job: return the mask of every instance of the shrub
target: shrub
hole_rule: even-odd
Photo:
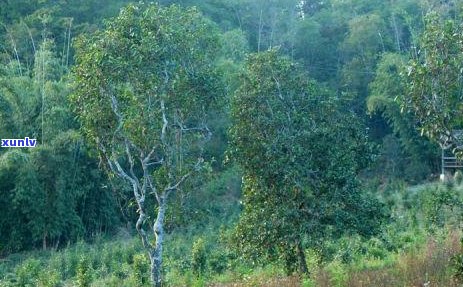
[[[221,248],[216,248],[211,253],[208,260],[208,265],[210,269],[213,273],[217,273],[220,274],[224,272],[227,268],[229,264],[230,257],[228,253]]]
[[[16,273],[17,286],[36,286],[37,284],[37,280],[39,276],[41,269],[41,264],[39,260],[35,259],[27,259],[24,263],[17,268],[15,273]]]
[[[39,275],[38,286],[41,287],[56,287],[60,286],[60,274],[55,270],[49,270],[45,272],[43,272]]]
[[[326,268],[330,275],[330,279],[332,286],[336,287],[340,287],[345,286],[345,284],[348,279],[348,273],[343,263],[336,259],[335,260],[329,263],[326,267]]]
[[[138,254],[133,256],[133,270],[131,278],[132,284],[134,286],[140,287],[145,286],[149,283],[149,277],[150,263],[149,261],[144,254]]]
[[[87,257],[83,256],[82,256],[77,266],[76,275],[77,278],[76,283],[78,287],[89,287],[92,281],[92,277],[90,263]]]
[[[198,238],[193,244],[192,251],[192,270],[195,275],[199,277],[200,275],[204,274],[207,260],[206,257],[206,252],[204,240],[202,238]]]

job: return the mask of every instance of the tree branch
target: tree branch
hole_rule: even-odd
[[[161,100],[161,105],[162,119],[163,123],[161,133],[161,141],[165,148],[166,145],[167,147],[166,138],[166,133],[168,125],[168,121],[166,115],[166,111],[165,104],[164,100]]]
[[[185,174],[174,184],[169,186],[164,189],[164,193],[166,194],[166,197],[173,191],[175,190],[184,182],[190,177],[192,173],[198,170],[199,170],[199,168],[204,161],[204,159],[202,158],[198,158],[198,160],[193,169],[189,172]]]
[[[146,214],[144,209],[146,183],[141,187],[137,176],[135,175],[134,168],[135,162],[130,147],[131,146],[140,151],[140,149],[133,144],[126,136],[120,133],[123,123],[123,117],[118,108],[118,103],[116,98],[112,93],[111,98],[111,106],[113,111],[117,118],[118,125],[113,135],[113,142],[117,134],[120,134],[124,140],[125,152],[130,165],[129,170],[130,175],[123,169],[117,159],[115,150],[113,146],[112,153],[112,159],[108,158],[108,162],[112,171],[116,170],[118,175],[128,180],[132,184],[134,196],[137,203],[139,216],[136,223],[136,228],[142,239],[142,243],[145,249],[152,251],[153,247],[149,240],[148,236],[143,227],[146,219]],[[103,144],[101,145],[101,146],[106,154]]]

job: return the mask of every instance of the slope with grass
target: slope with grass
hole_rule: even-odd
[[[225,174],[199,193],[200,197],[215,194],[217,200],[203,201],[196,211],[209,214],[207,224],[176,229],[170,233],[166,251],[165,280],[168,286],[389,286],[423,286],[427,282],[433,286],[461,286],[456,275],[458,268],[462,268],[458,255],[462,253],[460,241],[462,233],[459,227],[463,210],[461,204],[463,197],[463,186],[451,183],[445,185],[433,183],[410,187],[400,184],[390,185],[380,190],[379,195],[392,209],[392,218],[379,236],[367,240],[355,235],[346,236],[328,241],[318,250],[307,250],[306,254],[311,276],[307,278],[285,275],[284,266],[278,263],[262,266],[255,266],[242,260],[227,243],[227,230],[235,220],[239,210],[238,197],[230,191],[234,184],[232,178],[238,174],[234,171]],[[2,259],[0,263],[0,286],[149,286],[149,261],[145,256],[138,238],[125,229],[121,229],[116,237],[110,239],[100,238],[91,243],[78,243],[58,251],[34,252],[14,254]],[[214,210],[222,210],[220,218]],[[230,209],[230,203],[235,199],[234,207]]]

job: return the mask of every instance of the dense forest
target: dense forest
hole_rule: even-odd
[[[463,156],[463,2],[456,0],[204,0],[162,1],[146,3],[123,0],[1,0],[0,13],[0,286],[455,286],[463,285],[463,175],[460,160]],[[455,160],[445,169],[445,159]]]

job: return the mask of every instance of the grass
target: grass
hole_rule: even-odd
[[[236,258],[220,240],[220,229],[226,230],[226,226],[220,227],[220,219],[211,220],[205,226],[178,230],[168,236],[165,247],[164,276],[166,286],[300,286],[308,287],[317,286],[349,287],[420,286],[428,282],[430,286],[462,286],[454,276],[453,257],[462,253],[460,241],[462,234],[458,227],[463,209],[461,202],[463,190],[461,186],[446,187],[441,185],[430,184],[411,188],[401,188],[381,193],[388,201],[392,211],[393,219],[377,237],[367,239],[352,235],[326,241],[324,247],[330,256],[311,249],[305,250],[311,275],[309,279],[296,276],[287,276],[280,265],[253,266]],[[124,231],[114,238],[102,238],[91,244],[81,242],[57,251],[37,251],[14,254],[0,260],[0,287],[33,286],[45,287],[90,286],[149,286],[148,274],[149,264],[137,236]],[[192,271],[193,242],[204,241],[204,267],[199,275]]]
[[[452,262],[452,258],[461,251],[460,241],[461,233],[453,231],[448,233],[448,237],[444,240],[440,240],[432,237],[422,246],[411,250],[405,253],[397,254],[396,259],[390,266],[386,265],[380,268],[367,268],[356,270],[351,268],[348,278],[343,286],[361,287],[370,286],[386,287],[387,286],[426,286],[422,284],[428,283],[431,286],[447,286],[445,287],[459,286],[453,277]],[[332,285],[317,284],[317,286],[334,286]]]

